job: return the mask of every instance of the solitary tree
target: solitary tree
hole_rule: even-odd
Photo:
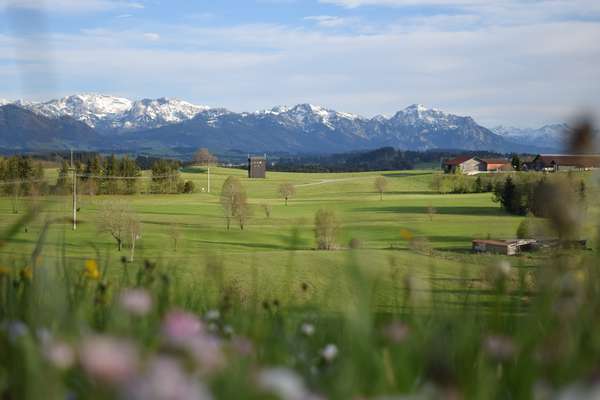
[[[223,185],[221,192],[220,199],[227,225],[227,230],[230,230],[231,219],[234,218],[238,220],[241,229],[244,229],[245,224],[251,213],[250,207],[247,202],[247,196],[246,192],[238,178],[230,176],[226,180]]]
[[[272,207],[270,204],[264,203],[261,206],[266,218],[269,219],[271,216],[272,211]]]
[[[129,261],[132,262],[134,261],[134,258],[136,243],[141,237],[141,223],[137,217],[134,213],[130,213],[127,217],[126,224],[127,234],[130,240],[129,244],[130,248],[130,256]]]
[[[320,250],[331,250],[335,248],[339,229],[339,225],[334,211],[321,209],[317,211],[315,218],[315,237],[317,244],[317,248]]]
[[[201,148],[196,152],[194,156],[194,160],[195,164],[203,166],[208,166],[213,165],[217,163],[217,157],[210,153],[208,149],[206,148]]]
[[[174,252],[177,252],[178,244],[180,240],[181,236],[181,230],[179,226],[174,223],[170,225],[168,233],[173,243],[173,248]]]
[[[379,192],[380,196],[380,201],[383,197],[383,193],[386,191],[388,183],[386,178],[382,176],[378,176],[375,180],[374,185],[377,192]]]
[[[99,228],[100,232],[105,232],[110,234],[117,243],[118,251],[122,251],[123,243],[124,241],[131,232],[135,230],[139,235],[139,222],[136,223],[137,219],[129,207],[124,202],[105,202],[101,207],[99,214]]]
[[[282,198],[284,198],[286,207],[288,204],[288,198],[294,195],[295,195],[296,189],[295,191],[295,186],[289,182],[285,182],[279,185],[279,193]]]
[[[430,221],[433,221],[433,218],[436,213],[437,213],[437,209],[435,208],[430,204],[427,208],[427,213],[429,217]]]

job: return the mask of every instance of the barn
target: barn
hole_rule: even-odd
[[[267,162],[266,157],[248,157],[248,177],[251,179],[262,179],[266,178],[266,166]]]
[[[481,253],[483,252],[507,255],[509,256],[516,255],[524,251],[529,251],[533,249],[537,241],[530,239],[520,239],[518,240],[473,240],[472,247],[473,252]]]
[[[562,170],[562,171],[575,170],[590,170],[600,168],[600,154],[539,154],[532,161],[525,164],[526,169],[540,171],[556,172]]]

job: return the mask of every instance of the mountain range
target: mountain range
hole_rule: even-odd
[[[164,98],[133,101],[125,98],[94,94],[81,94],[41,103],[0,100],[0,148],[18,150],[63,149],[70,147],[78,149],[100,149],[106,151],[141,151],[152,153],[175,149],[206,147],[216,152],[240,151],[248,152],[329,153],[371,149],[386,146],[409,150],[450,149],[537,152],[558,150],[560,146],[560,133],[566,129],[567,125],[553,125],[534,130],[499,127],[490,130],[480,125],[471,117],[454,115],[415,103],[390,117],[380,115],[370,118],[332,110],[309,104],[302,104],[291,107],[280,106],[267,110],[238,113],[224,109],[192,104],[181,100]]]

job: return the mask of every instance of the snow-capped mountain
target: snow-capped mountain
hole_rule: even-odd
[[[78,94],[51,101],[40,103],[17,102],[15,104],[49,118],[56,118],[67,116],[82,122],[101,133],[117,133],[135,130],[157,128],[169,124],[178,123],[192,118],[209,107],[204,106],[198,106],[181,100],[162,98],[154,100],[146,99],[135,101],[119,97],[96,94]]]
[[[570,128],[567,124],[563,123],[559,124],[546,125],[540,128],[522,128],[502,126],[498,126],[491,129],[494,133],[514,142],[526,144],[538,144],[542,143],[547,147],[559,150],[564,148],[564,143]]]
[[[551,135],[555,130],[551,127],[547,127],[527,136],[517,135],[516,130],[500,129],[495,133],[476,123],[472,117],[455,115],[415,103],[390,117],[379,115],[371,119],[310,104],[283,106],[252,112],[236,113],[226,109],[195,105],[184,101],[163,98],[154,100],[146,99],[135,101],[124,98],[94,94],[80,94],[42,103],[12,102],[13,105],[50,120],[74,120],[105,136],[102,149],[113,148],[121,150],[209,147],[215,151],[241,150],[251,152],[276,151],[314,153],[329,153],[376,148],[386,146],[410,150],[449,149],[509,151],[537,151],[550,149],[548,140],[539,140],[544,135]],[[17,132],[3,132],[0,120],[0,135],[15,135]]]
[[[252,152],[273,151],[316,153],[328,153],[377,148],[387,146],[411,150],[424,150],[436,148],[474,150],[525,151],[527,147],[509,141],[479,125],[470,117],[464,117],[446,113],[420,105],[412,105],[388,118],[381,116],[365,118],[352,114],[338,112],[310,104],[302,104],[291,107],[279,106],[271,109],[248,113],[221,112],[215,115],[214,110],[201,112],[191,120],[155,129],[136,132],[125,137],[129,146],[142,146],[148,148],[155,146],[176,148],[195,147],[208,147],[220,151],[235,149]]]
[[[8,100],[4,99],[1,99],[0,97],[0,107],[8,104],[11,104],[12,102]]]

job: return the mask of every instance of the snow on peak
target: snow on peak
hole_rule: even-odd
[[[138,129],[155,128],[169,124],[181,122],[193,118],[199,113],[209,109],[209,107],[195,105],[181,100],[164,98],[133,101],[126,98],[105,95],[94,93],[81,93],[42,103],[23,103],[21,106],[49,118],[57,118],[68,116],[84,123],[93,128],[97,128],[101,130],[117,130],[115,131]]]
[[[13,103],[10,101],[5,99],[1,99],[0,97],[0,107],[3,106]]]

